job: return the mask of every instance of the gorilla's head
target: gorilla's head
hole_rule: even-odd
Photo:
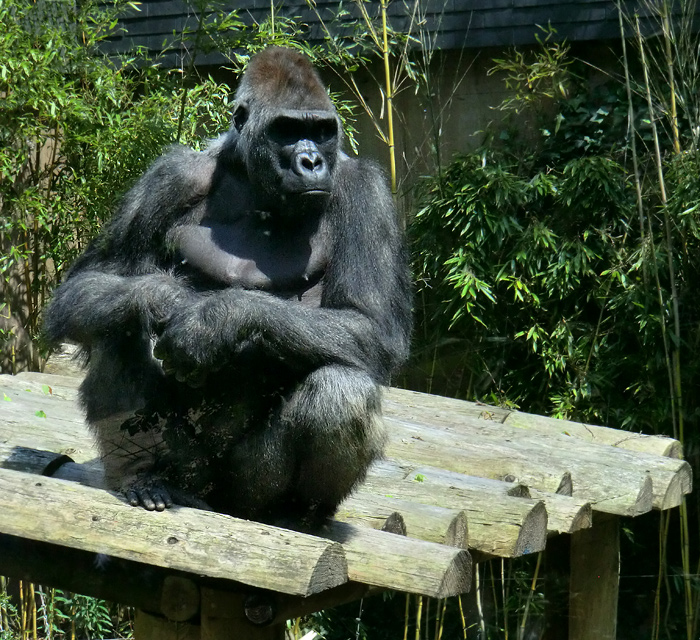
[[[250,61],[236,93],[233,123],[239,134],[237,149],[238,156],[245,165],[249,179],[257,194],[262,193],[264,206],[279,210],[310,211],[324,209],[333,189],[333,174],[340,147],[341,127],[337,113],[316,71],[307,57],[293,50],[280,47],[270,47],[254,56]]]

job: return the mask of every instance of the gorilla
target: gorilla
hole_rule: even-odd
[[[45,312],[44,331],[51,344],[65,339],[80,344],[90,364],[79,394],[104,459],[106,487],[123,493],[130,504],[158,511],[176,504],[208,508],[240,517],[304,528],[320,526],[363,478],[369,465],[381,455],[385,438],[381,414],[381,388],[407,356],[411,327],[411,293],[405,250],[390,191],[377,165],[347,156],[341,149],[341,122],[316,70],[306,56],[287,48],[271,47],[252,57],[235,95],[232,128],[202,152],[177,146],[157,160],[126,195],[112,220],[76,261]]]

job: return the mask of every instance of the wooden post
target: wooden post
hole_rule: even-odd
[[[620,560],[619,555],[619,518],[608,514],[594,513],[593,528],[579,531],[573,534],[571,540],[571,570],[569,640],[616,640],[616,630]]]
[[[545,566],[545,627],[542,640],[566,640],[569,636],[569,626],[571,569],[570,565],[571,551],[571,535],[559,535],[548,539],[544,554]]]
[[[206,588],[202,588],[201,633],[201,640],[284,640],[285,634],[285,622],[280,622],[267,626],[257,626],[251,623],[246,617],[244,604],[246,596],[239,593],[233,593]]]
[[[134,624],[134,636],[135,640],[200,640],[200,630],[199,626],[186,623],[171,621],[164,617],[150,614],[137,609]]]

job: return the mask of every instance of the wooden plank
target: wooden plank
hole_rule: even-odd
[[[341,546],[318,538],[220,514],[178,507],[159,513],[133,508],[109,492],[51,478],[45,478],[0,468],[0,532],[160,566],[215,578],[222,578],[294,595],[309,595],[343,583],[347,578],[347,566]]]
[[[175,571],[142,563],[109,557],[97,568],[95,554],[87,551],[0,534],[0,575],[61,589],[164,614],[168,606],[164,607],[163,596],[167,579],[180,575]]]
[[[616,640],[620,556],[619,535],[619,518],[605,514],[595,514],[593,528],[573,534],[571,540],[571,569],[569,635],[569,640]]]
[[[575,496],[591,502],[593,509],[620,515],[638,515],[652,508],[666,509],[679,505],[683,495],[692,489],[692,473],[689,465],[684,461],[575,440],[561,435],[546,436],[476,419],[467,419],[461,424],[450,427],[430,426],[385,417],[390,426],[390,438],[387,450],[388,456],[468,474],[497,479],[507,478],[520,481],[541,491],[557,492],[557,480],[569,471]]]
[[[334,521],[323,533],[324,537],[342,543],[348,562],[348,575],[350,580],[378,587],[387,588],[439,598],[454,596],[468,591],[471,581],[472,562],[470,554],[466,550],[408,538],[394,534]]]
[[[410,477],[422,477],[424,482],[439,485],[445,492],[453,488],[462,488],[467,490],[471,487],[477,489],[481,488],[490,496],[500,484],[508,496],[513,496],[523,498],[531,498],[537,501],[544,501],[547,512],[547,531],[549,535],[557,533],[571,533],[582,528],[591,527],[592,511],[590,503],[569,496],[538,491],[516,483],[505,483],[491,480],[477,479],[466,475],[431,467],[423,467],[417,466],[410,470]],[[488,485],[483,484],[488,482],[492,483],[490,491]]]
[[[469,528],[469,547],[481,552],[502,557],[513,557],[542,550],[545,546],[547,529],[547,513],[543,502],[529,499],[513,497],[507,493],[515,485],[507,483],[490,482],[481,478],[466,478],[466,482],[458,487],[430,481],[418,482],[411,479],[404,480],[386,472],[391,469],[391,463],[372,468],[363,486],[363,491],[408,501],[465,511]]]
[[[682,447],[679,441],[669,437],[636,433],[627,431],[557,419],[514,411],[509,414],[504,421],[505,425],[526,430],[535,433],[551,434],[557,432],[577,440],[610,446],[636,452],[641,452],[666,457],[682,459],[683,455]]]
[[[468,520],[464,510],[451,509],[402,500],[392,497],[374,494],[361,488],[340,505],[334,519],[352,524],[362,521],[366,526],[381,529],[381,523],[393,513],[400,513],[406,526],[406,533],[409,537],[466,549],[468,545]]]
[[[384,415],[420,422],[435,424],[441,423],[447,426],[459,424],[465,417],[489,420],[534,432],[549,435],[560,433],[580,440],[668,457],[682,458],[682,447],[679,441],[665,436],[649,435],[553,418],[477,403],[399,389],[393,388],[385,390],[384,399]]]
[[[397,536],[384,537],[378,530],[379,537],[370,535],[369,539],[362,533],[362,529],[355,526],[348,529],[348,525],[339,522],[329,524],[327,535],[332,539],[342,540],[347,560],[347,572],[351,579],[380,587],[391,588],[438,597],[453,595],[452,590],[463,588],[463,583],[469,585],[470,577],[459,578],[459,571],[470,571],[470,560],[466,560],[456,550],[426,542],[424,547],[416,546],[417,541],[409,541]],[[60,468],[57,473],[73,481],[92,482],[95,477],[89,467],[68,462]],[[117,502],[138,516],[136,522],[143,518],[150,523],[149,516],[159,518],[166,514],[173,514],[172,519],[176,524],[180,516],[174,513],[181,511],[191,514],[219,515],[180,507],[158,514],[152,514]],[[403,532],[403,518],[398,516],[386,524],[390,530]],[[382,576],[373,571],[368,574],[364,564],[386,569],[386,573]],[[150,549],[144,549],[144,561],[150,561]],[[206,550],[215,562],[216,548]],[[422,555],[420,563],[410,557],[415,553]],[[267,528],[274,532],[292,533],[272,527]],[[368,549],[359,549],[361,541],[367,542]],[[31,455],[24,458],[30,461],[25,470],[31,470]],[[407,566],[403,572],[397,572],[396,567],[402,565]],[[51,542],[63,543],[61,539],[49,538]],[[230,518],[234,521],[251,525],[255,524]],[[43,457],[39,456],[39,466],[43,466]],[[103,551],[111,555],[120,555],[111,551]],[[15,535],[23,535],[14,531],[6,531]],[[373,581],[360,580],[367,576]],[[248,585],[254,583],[239,579]],[[0,454],[0,465],[4,464]],[[0,496],[0,507],[4,504]],[[112,494],[103,492],[112,498]],[[276,552],[273,548],[270,553]]]

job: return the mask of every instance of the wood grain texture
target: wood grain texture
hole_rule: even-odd
[[[449,426],[460,422],[466,417],[493,421],[537,433],[552,435],[556,433],[589,442],[667,457],[682,458],[682,448],[680,442],[672,438],[664,436],[649,435],[558,419],[471,402],[440,397],[436,403],[429,394],[391,388],[386,391],[384,406],[385,414],[391,416],[425,420],[432,424],[443,422]]]
[[[341,504],[334,518],[339,521],[354,524],[360,521],[376,529],[381,529],[384,521],[392,513],[400,513],[406,526],[406,533],[409,537],[466,549],[468,545],[468,520],[464,510],[451,509],[402,500],[394,497],[374,494],[361,488]]]
[[[692,471],[685,461],[576,440],[556,433],[552,435],[533,433],[474,418],[467,418],[451,427],[430,425],[387,417],[390,435],[387,453],[391,457],[481,477],[516,480],[541,491],[557,493],[566,474],[570,474],[574,496],[590,502],[594,510],[615,514],[633,516],[649,511],[652,507],[667,509],[680,504],[682,496],[692,490]]]
[[[0,468],[0,532],[155,565],[216,578],[222,578],[294,595],[309,595],[341,584],[347,580],[347,566],[342,547],[326,540],[220,514],[178,507],[159,513],[133,508],[111,493],[61,480],[40,477]]]
[[[439,598],[443,598],[467,592],[471,584],[472,563],[470,554],[465,550],[413,539],[389,533],[338,522],[334,522],[323,535],[342,544],[348,561],[348,575],[350,580],[378,587],[382,587]]]

